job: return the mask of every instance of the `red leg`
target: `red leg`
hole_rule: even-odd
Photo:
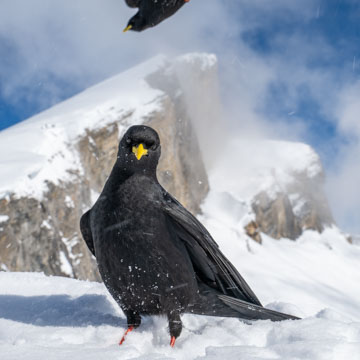
[[[171,347],[174,347],[176,339],[180,336],[182,328],[182,324],[179,312],[173,311],[168,314],[169,326],[169,330],[171,339],[170,344]]]
[[[172,347],[174,347],[176,339],[173,335],[171,338],[170,345]]]
[[[122,345],[125,340],[127,334],[133,330],[134,328],[134,326],[130,326],[125,332],[119,343],[119,345]]]

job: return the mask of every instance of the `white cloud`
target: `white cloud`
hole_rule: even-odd
[[[344,88],[342,92],[339,95],[339,100],[337,113],[339,120],[339,130],[350,136],[354,136],[360,139],[360,80],[352,85]]]
[[[336,114],[337,116],[339,132],[349,140],[341,145],[339,156],[334,161],[334,165],[331,170],[329,179],[328,186],[332,208],[337,218],[341,224],[346,224],[349,230],[360,233],[359,223],[360,225],[360,161],[360,97],[360,80],[351,86],[345,87],[339,94],[339,100]]]
[[[139,34],[131,32],[123,34],[122,30],[135,10],[128,8],[123,0],[93,1],[83,0],[68,2],[57,0],[32,0],[26,1],[14,0],[0,3],[0,39],[7,42],[16,54],[18,61],[1,67],[0,72],[7,80],[4,91],[7,96],[16,96],[17,89],[27,86],[33,86],[39,73],[44,74],[51,78],[60,76],[62,79],[71,80],[85,86],[118,72],[160,52],[180,53],[186,51],[190,51],[204,47],[211,48],[205,40],[210,36],[216,44],[223,39],[223,32],[218,30],[223,24],[228,23],[223,6],[215,1],[208,0],[205,8],[198,3],[185,5],[175,17],[167,20],[167,26],[158,27]],[[199,10],[203,13],[200,17]]]
[[[15,95],[17,88],[28,85],[33,86],[34,74],[42,73],[51,76],[74,80],[81,85],[87,85],[126,68],[160,52],[177,53],[196,50],[227,52],[233,45],[230,41],[237,41],[237,36],[248,24],[246,17],[249,12],[258,15],[251,18],[261,19],[261,14],[267,13],[267,17],[291,13],[301,17],[309,12],[311,1],[306,1],[306,6],[300,6],[293,2],[282,1],[269,5],[269,1],[261,0],[251,2],[247,0],[239,1],[228,1],[224,4],[216,0],[195,0],[186,5],[173,17],[160,26],[140,34],[130,33],[123,34],[122,30],[136,10],[128,8],[123,0],[80,0],[69,2],[58,0],[49,1],[45,0],[13,0],[0,3],[0,38],[6,39],[15,50],[18,58],[18,64],[11,64],[6,70],[6,95]],[[240,8],[245,10],[234,12]]]

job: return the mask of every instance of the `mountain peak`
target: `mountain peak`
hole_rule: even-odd
[[[81,168],[76,150],[72,145],[77,139],[82,136],[90,129],[102,128],[118,119],[131,115],[120,132],[125,131],[126,127],[132,124],[142,123],[149,115],[161,109],[161,102],[165,92],[149,84],[147,78],[159,71],[169,77],[174,66],[187,67],[191,73],[198,72],[205,72],[216,63],[215,55],[194,53],[172,59],[159,55],[124,72],[114,76],[56,105],[51,108],[12,127],[0,132],[0,166],[2,175],[0,181],[0,196],[9,193],[13,193],[22,196],[30,195],[40,199],[47,187],[46,182],[57,183],[61,180],[71,179],[71,174]]]

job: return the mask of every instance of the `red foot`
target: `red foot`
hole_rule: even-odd
[[[133,330],[135,328],[132,326],[130,326],[125,332],[119,343],[119,345],[122,345],[125,340],[127,334]]]
[[[174,347],[176,339],[173,335],[171,338],[170,345],[172,347]]]
[[[189,2],[191,0],[184,0],[185,2]]]

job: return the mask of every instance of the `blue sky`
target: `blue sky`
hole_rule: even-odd
[[[327,73],[331,73],[333,86],[341,88],[344,84],[359,81],[360,72],[360,1],[329,0],[331,1],[319,1],[314,8],[315,12],[309,17],[299,16],[291,11],[279,12],[254,12],[251,6],[245,9],[245,17],[258,19],[261,15],[261,22],[241,33],[242,39],[252,50],[265,59],[270,59],[282,57],[290,62],[297,58],[302,59],[302,65],[311,71]],[[338,150],[336,144],[351,141],[338,132],[334,114],[323,112],[322,98],[313,94],[310,83],[304,81],[296,85],[294,102],[284,102],[290,92],[288,79],[276,77],[273,81],[269,82],[264,100],[258,107],[258,111],[275,121],[285,121],[296,126],[299,122],[307,127],[307,132],[302,136],[304,140],[317,148],[326,164],[331,161]],[[300,34],[302,41],[293,45],[293,38]],[[307,55],[303,56],[303,43],[307,44]],[[292,66],[292,71],[296,72],[298,64],[295,60]],[[241,3],[234,6],[234,11],[241,8]],[[323,45],[318,46],[320,41]]]
[[[133,12],[120,0],[76,0],[71,2],[39,0],[9,0],[0,2],[0,130],[5,128],[53,105],[106,78],[161,52],[175,54],[193,51],[215,52],[219,58],[221,90],[225,106],[229,113],[228,126],[240,131],[256,128],[280,138],[304,141],[312,145],[320,154],[328,175],[328,191],[338,222],[350,231],[360,232],[360,215],[355,214],[360,208],[360,193],[356,190],[360,181],[357,160],[360,155],[360,130],[356,125],[357,108],[356,95],[360,87],[360,2],[356,0],[279,0],[271,2],[267,0],[192,0],[173,17],[156,28],[140,34],[120,32]],[[346,194],[333,190],[346,187]]]
[[[229,39],[229,46],[237,47],[237,35],[257,53],[265,58],[274,55],[286,55],[287,40],[297,33],[301,33],[309,42],[320,37],[328,41],[337,50],[330,57],[315,48],[307,60],[309,67],[332,70],[339,78],[339,83],[343,78],[356,80],[360,73],[360,2],[349,0],[331,0],[317,2],[316,14],[311,18],[296,15],[290,10],[283,12],[265,12],[253,7],[245,1],[245,5],[240,1],[228,1],[227,6],[234,14],[238,13],[240,18],[254,19],[254,25]],[[19,93],[15,99],[4,94],[4,87],[7,81],[12,82],[13,71],[22,66],[22,56],[19,52],[16,45],[6,36],[0,36],[0,53],[7,55],[0,58],[0,67],[10,71],[2,74],[3,80],[0,84],[0,130],[27,118],[49,107],[55,103],[75,94],[88,86],[91,82],[79,83],[73,83],[66,77],[62,78],[60,73],[52,77],[48,73],[44,79],[41,67],[34,66],[31,81],[25,83],[23,88],[19,85]],[[310,127],[314,129],[314,134],[325,135],[331,137],[336,136],[336,131],[330,122],[319,113],[320,109],[317,103],[305,85],[298,89],[298,101],[295,109],[287,109],[279,99],[286,94],[287,86],[279,81],[274,81],[269,87],[266,101],[262,105],[262,110],[275,117],[282,113],[295,112],[308,121]],[[55,97],[46,98],[47,87],[56,87],[58,91]],[[257,22],[258,17],[262,17],[261,22]],[[295,50],[301,54],[300,47]],[[324,132],[320,134],[320,125]],[[296,51],[293,56],[298,57]],[[290,117],[289,122],[294,121]],[[27,96],[31,92],[31,97]]]

